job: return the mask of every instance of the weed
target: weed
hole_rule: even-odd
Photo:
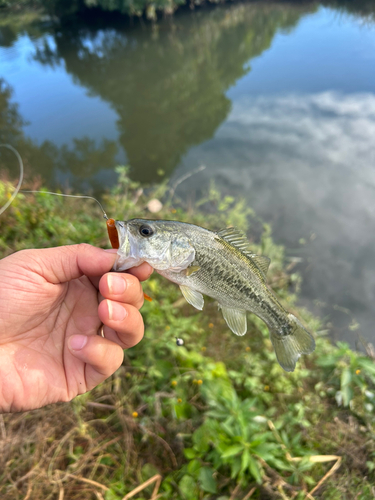
[[[257,318],[249,315],[249,331],[243,338],[230,334],[213,301],[208,300],[204,312],[197,312],[182,300],[176,286],[154,274],[143,286],[153,300],[144,304],[145,338],[138,346],[125,351],[123,366],[103,384],[69,403],[52,405],[35,411],[0,417],[0,497],[5,500],[52,498],[119,500],[142,484],[141,498],[156,497],[167,500],[266,498],[283,499],[322,498],[332,500],[374,497],[374,429],[375,370],[372,358],[353,351],[344,342],[334,346],[322,335],[318,335],[316,352],[300,360],[294,373],[285,373],[277,364],[266,326]],[[105,225],[98,209],[86,200],[69,200],[38,194],[19,196],[0,220],[0,250],[2,257],[18,249],[85,242],[108,247]],[[118,187],[103,198],[108,215],[121,219],[148,217],[147,202],[155,196],[167,200],[157,218],[178,219],[218,230],[233,221],[247,232],[257,221],[241,200],[221,197],[213,185],[198,208],[185,209],[181,203],[169,200],[166,185],[145,189],[128,179],[126,168],[120,167]],[[283,248],[272,243],[270,227],[264,226],[260,243],[253,242],[254,251],[267,253],[272,259],[269,280],[281,300],[303,320],[312,332],[323,331],[319,321],[307,312],[296,307],[296,294],[291,295],[288,288],[295,283],[283,270]],[[0,185],[0,203],[7,198],[12,185],[4,180]],[[184,340],[184,346],[176,345],[176,337]]]

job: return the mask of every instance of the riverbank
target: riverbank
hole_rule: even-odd
[[[374,497],[374,440],[375,364],[371,357],[351,351],[344,342],[335,347],[327,340],[324,326],[308,312],[297,307],[299,276],[284,272],[284,249],[272,243],[271,228],[264,226],[261,241],[252,242],[254,250],[272,258],[268,281],[285,306],[300,318],[317,338],[316,352],[300,360],[295,372],[287,374],[277,364],[266,326],[253,315],[249,315],[249,332],[243,337],[236,337],[228,331],[214,303],[208,300],[203,312],[197,312],[182,299],[177,287],[155,274],[144,284],[144,291],[154,299],[144,305],[145,338],[138,346],[126,351],[123,366],[104,384],[71,402],[17,415],[6,415],[0,418],[0,495],[4,500],[21,498],[120,499],[151,478],[161,482],[158,492],[163,499],[302,499],[369,499]],[[109,247],[104,220],[96,203],[85,200],[63,199],[44,194],[20,195],[0,219],[0,257],[19,249],[85,242],[104,247]],[[170,195],[166,183],[146,190],[128,178],[126,168],[120,168],[118,186],[102,199],[108,216],[124,219],[135,217],[181,220],[216,229],[233,224],[250,234],[254,216],[242,200],[223,198],[213,186],[197,206],[185,207]],[[155,215],[148,210],[150,200],[156,198],[165,203]],[[4,181],[0,185],[0,205],[6,200],[10,185]],[[184,347],[176,347],[175,336],[184,338]],[[154,487],[153,483],[141,494],[149,498]]]

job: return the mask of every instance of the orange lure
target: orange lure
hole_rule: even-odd
[[[119,248],[119,243],[118,234],[115,225],[115,220],[111,218],[106,220],[107,229],[110,242],[111,242],[112,248],[117,249]]]
[[[107,229],[110,242],[111,242],[112,248],[117,249],[119,248],[119,243],[118,234],[115,225],[115,220],[111,218],[106,220]],[[152,298],[148,296],[148,295],[144,293],[144,298],[149,301],[151,302]]]

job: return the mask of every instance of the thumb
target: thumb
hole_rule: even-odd
[[[123,359],[123,350],[119,345],[109,340],[98,335],[72,335],[68,341],[68,347],[72,355],[76,358],[85,363],[85,368],[84,377],[86,385],[86,390],[91,390],[110,376],[121,366]]]
[[[90,276],[100,276],[112,269],[117,255],[115,254],[88,244],[81,244],[57,247],[53,248],[21,251],[16,254],[19,257],[21,266],[40,275],[49,282],[55,284],[67,282],[85,275]]]

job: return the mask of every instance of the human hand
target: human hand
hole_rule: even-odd
[[[117,254],[84,244],[47,249],[21,251],[0,260],[0,413],[29,410],[60,401],[68,401],[98,385],[118,369],[123,359],[123,349],[134,346],[142,339],[144,328],[142,318],[138,310],[143,305],[143,293],[139,281],[148,278],[153,270],[147,263],[131,270],[131,274],[110,273]],[[105,338],[96,334],[103,322]]]

